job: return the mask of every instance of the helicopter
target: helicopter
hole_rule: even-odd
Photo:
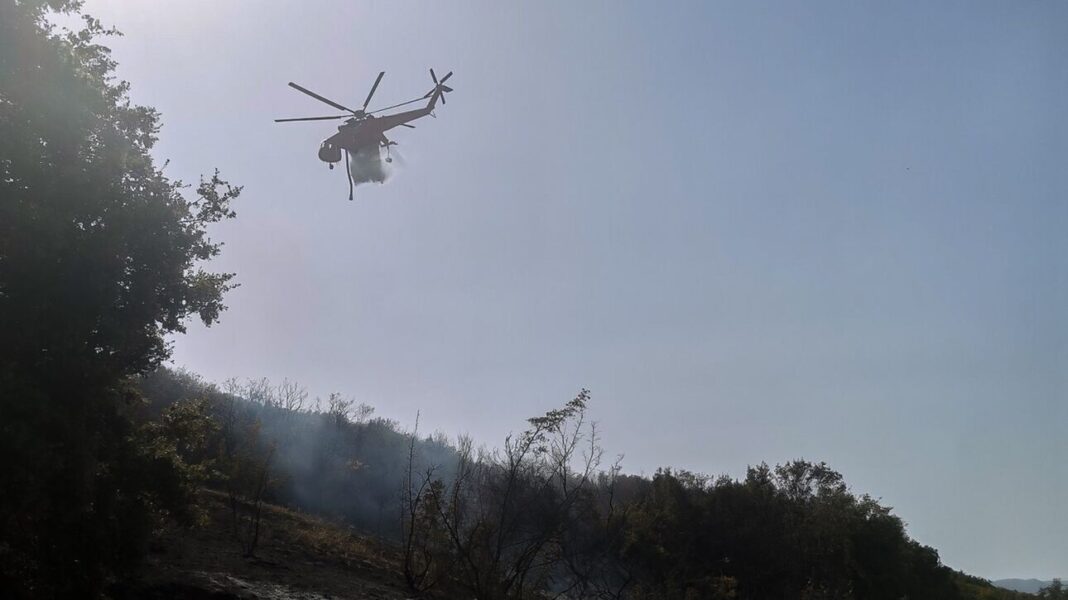
[[[454,90],[444,83],[453,75],[451,71],[439,80],[432,68],[430,74],[435,86],[428,92],[419,98],[371,111],[366,110],[384,76],[384,71],[379,73],[361,108],[354,110],[292,82],[288,86],[348,114],[328,116],[275,119],[276,122],[316,121],[346,119],[338,128],[338,132],[323,141],[318,151],[318,157],[332,169],[344,156],[349,184],[349,201],[353,199],[354,178],[360,181],[384,181],[385,175],[381,165],[381,147],[386,149],[386,163],[392,163],[390,148],[398,143],[385,137],[385,132],[399,126],[415,129],[409,122],[428,115],[435,116],[433,112],[439,99],[442,105],[446,104],[445,94]],[[379,113],[422,101],[429,99],[425,107],[388,115],[374,116]]]

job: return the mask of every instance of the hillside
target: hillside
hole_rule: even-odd
[[[1045,588],[1049,587],[1052,583],[1052,580],[1046,581],[1035,579],[1022,579],[1011,578],[998,580],[991,582],[997,586],[1009,590],[1034,594]]]
[[[218,600],[259,598],[269,600],[371,599],[391,600],[408,597],[399,566],[400,556],[395,547],[355,533],[350,528],[277,506],[265,506],[262,537],[254,558],[245,558],[230,529],[228,500],[225,494],[205,490],[199,496],[205,519],[200,525],[191,528],[169,527],[154,539],[145,565],[137,577],[114,588],[111,594],[117,599],[189,599],[212,598]]]
[[[203,514],[203,521],[194,527],[169,527],[157,533],[144,565],[137,575],[112,587],[111,596],[115,600],[147,599],[152,600],[328,600],[399,600],[413,597],[402,574],[402,552],[398,546],[355,531],[349,526],[270,504],[264,508],[262,538],[254,558],[245,557],[232,532],[227,495],[216,491],[202,490],[198,497]],[[966,598],[978,600],[1023,600],[1032,596],[1002,590],[980,579],[958,573],[956,582]],[[435,595],[421,597],[450,597],[440,590]]]
[[[812,597],[894,598],[898,597],[1006,600],[1026,597],[942,566],[937,551],[910,540],[900,519],[874,499],[851,492],[840,475],[826,465],[800,461],[775,466],[757,465],[741,480],[663,469],[652,478],[629,475],[588,462],[586,472],[570,470],[568,458],[584,433],[585,392],[563,408],[529,420],[531,429],[507,440],[501,451],[473,453],[469,442],[451,443],[445,435],[412,436],[393,422],[371,418],[373,410],[332,395],[327,402],[309,401],[299,386],[258,381],[227,384],[225,392],[191,374],[160,369],[139,382],[147,403],[138,417],[148,429],[202,440],[177,452],[189,467],[203,465],[203,483],[221,491],[198,494],[208,524],[190,529],[171,527],[154,543],[147,577],[133,588],[134,596],[193,597],[201,593],[256,594],[260,597],[397,597],[417,592],[441,594],[454,589],[503,599],[514,595],[495,588],[477,593],[487,580],[497,586],[516,573],[537,583],[524,583],[523,596],[570,585],[580,588],[570,597],[673,598],[680,594],[714,598],[759,598],[799,592]],[[263,503],[262,535],[249,542],[259,504]]]

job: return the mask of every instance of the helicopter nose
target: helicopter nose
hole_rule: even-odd
[[[341,158],[341,149],[335,146],[324,142],[319,149],[318,154],[319,159],[325,162],[330,163],[340,162]]]

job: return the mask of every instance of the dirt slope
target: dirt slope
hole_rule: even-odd
[[[118,600],[138,598],[159,599],[243,599],[287,600],[374,599],[390,600],[409,598],[399,568],[399,557],[396,549],[335,524],[270,505],[265,510],[260,541],[254,558],[246,558],[231,534],[229,513],[225,496],[214,492],[204,492],[206,524],[190,529],[171,529],[161,533],[154,544],[143,573],[133,581],[116,587],[113,596]]]

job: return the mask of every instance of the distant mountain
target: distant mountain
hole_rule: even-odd
[[[1033,594],[1050,585],[1053,581],[1043,581],[1036,579],[1002,579],[991,582],[996,586],[1006,589]]]

